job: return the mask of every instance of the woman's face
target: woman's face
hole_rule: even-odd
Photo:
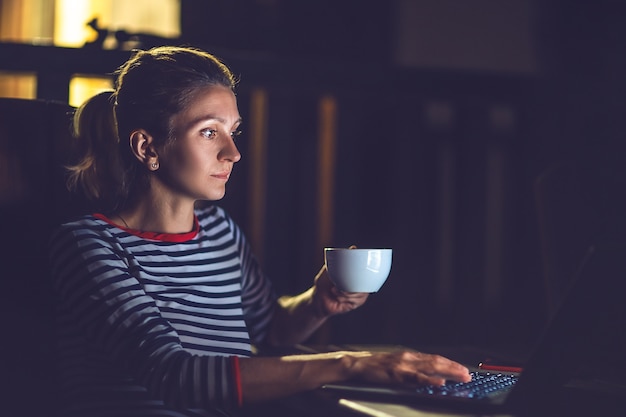
[[[161,151],[159,157],[160,168],[157,172],[160,179],[172,193],[181,197],[196,200],[219,200],[224,196],[226,183],[236,162],[240,160],[241,156],[234,142],[235,137],[239,133],[238,128],[241,122],[234,93],[228,88],[221,86],[209,86],[201,89],[190,102],[187,108],[173,117],[172,122],[174,140]]]

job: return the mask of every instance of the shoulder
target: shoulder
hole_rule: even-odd
[[[222,207],[215,205],[207,205],[196,209],[195,213],[201,229],[211,229],[215,227],[219,227],[221,225],[228,225],[231,227],[236,226],[233,220],[230,216]]]
[[[117,246],[113,226],[91,215],[87,215],[58,226],[52,234],[48,242],[48,260],[53,276],[61,277],[60,271],[79,266],[91,264],[94,259],[105,257],[114,252]]]
[[[104,221],[90,214],[91,215],[85,215],[60,225],[55,229],[53,235],[75,234],[86,233],[99,233],[111,229],[111,225]]]
[[[225,239],[237,244],[243,239],[241,229],[231,216],[221,207],[214,205],[208,205],[196,210],[196,215],[199,224],[200,236],[213,240],[217,240],[221,241]]]
[[[121,233],[121,231],[108,223],[92,215],[86,215],[60,225],[52,232],[49,244],[53,247],[68,246],[83,246],[86,241],[91,241],[110,242],[116,238],[116,230]]]

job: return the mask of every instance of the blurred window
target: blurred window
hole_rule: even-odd
[[[105,90],[109,90],[113,88],[113,79],[106,77],[100,77],[77,75],[71,78],[69,89],[69,104],[76,107],[83,103],[88,98]]]
[[[23,98],[32,99],[36,97],[37,78],[35,74],[25,73],[4,72],[0,72],[0,97],[17,98]]]
[[[97,27],[109,30],[102,47],[114,48],[119,46],[114,35],[116,31],[124,31],[130,34],[143,34],[168,38],[180,37],[180,0],[1,0],[0,5],[0,42],[25,43],[66,47],[81,47],[87,42],[93,42],[99,33],[87,24],[97,18]],[[37,83],[35,74],[0,72],[0,97],[36,99],[36,89]],[[110,77],[100,77],[95,74],[87,74],[73,77],[69,87],[70,104],[77,105],[95,93],[113,87]]]

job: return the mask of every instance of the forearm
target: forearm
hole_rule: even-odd
[[[331,282],[324,267],[322,267],[315,278],[313,286],[301,294],[293,297],[284,297],[279,300],[268,334],[267,343],[274,346],[287,346],[300,343],[306,340],[331,316],[348,312],[357,308],[365,302],[368,297],[368,293],[348,293],[338,290]]]
[[[266,343],[273,346],[289,346],[304,342],[326,321],[329,315],[314,303],[314,286],[299,295],[281,297],[278,302],[267,338]]]
[[[277,357],[240,358],[241,386],[244,403],[277,398],[317,388],[326,383],[342,381],[350,378],[355,359],[353,354],[348,355],[342,352],[334,352],[326,354],[304,355]]]
[[[414,383],[425,385],[442,385],[448,380],[460,382],[469,382],[471,377],[467,368],[460,364],[438,355],[427,354],[414,351],[398,351],[394,352],[334,352],[322,354],[288,356],[279,358],[266,357],[240,358],[241,393],[244,403],[277,398],[317,388],[324,384],[355,379],[387,384]]]

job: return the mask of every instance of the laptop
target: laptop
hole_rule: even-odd
[[[415,404],[437,408],[485,413],[503,412],[518,415],[582,415],[626,415],[626,243],[605,243],[590,247],[560,306],[551,319],[521,372],[489,371],[472,367],[473,381],[467,384],[449,383],[444,388],[432,387],[375,385],[355,382],[328,384],[320,388],[321,395],[331,396],[336,399],[356,399],[394,403]],[[483,386],[482,390],[471,388],[469,384]],[[478,383],[481,378],[486,382]]]

